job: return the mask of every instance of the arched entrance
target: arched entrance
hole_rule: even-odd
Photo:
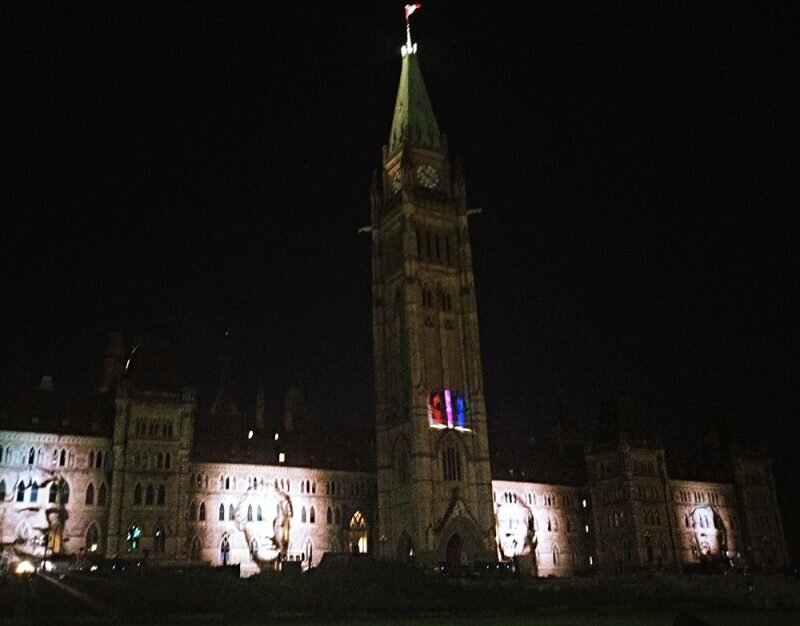
[[[223,537],[220,546],[220,562],[222,566],[226,566],[229,564],[230,552],[230,546],[229,539],[227,533]]]
[[[406,531],[403,531],[400,536],[397,548],[397,560],[401,562],[409,562],[413,559],[414,553],[413,545],[410,537]]]
[[[445,553],[445,563],[447,571],[456,571],[466,564],[466,553],[463,541],[461,537],[458,533],[454,533],[447,542]]]

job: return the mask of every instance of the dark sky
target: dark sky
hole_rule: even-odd
[[[800,402],[796,143],[790,146],[788,89],[796,82],[795,15],[775,3],[545,2],[471,4],[429,0],[412,18],[423,72],[439,123],[465,167],[470,205],[483,211],[471,220],[489,416],[533,433],[549,424],[560,398],[566,398],[577,421],[588,428],[609,391],[626,391],[662,434],[691,443],[705,417],[723,416],[774,454],[781,484],[800,473],[793,451]],[[79,384],[97,372],[107,331],[121,328],[131,337],[145,329],[168,333],[177,345],[187,379],[206,390],[218,379],[226,329],[241,385],[263,385],[274,407],[288,384],[299,384],[329,420],[371,419],[370,239],[356,232],[369,221],[368,191],[390,126],[404,37],[402,2],[2,3],[2,187],[3,383],[22,384],[48,371],[63,385]]]

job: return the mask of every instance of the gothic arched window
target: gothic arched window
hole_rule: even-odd
[[[442,462],[444,479],[447,481],[462,481],[461,457],[459,451],[454,445],[450,445],[442,450]]]
[[[155,553],[163,553],[165,550],[166,534],[162,526],[158,526],[154,532],[154,540],[153,544]]]
[[[193,561],[197,561],[201,559],[202,548],[201,543],[199,537],[194,536],[191,543],[190,554],[190,559]]]
[[[100,535],[99,530],[96,524],[93,521],[88,527],[85,536],[85,552],[95,552],[98,550],[100,541]]]
[[[85,501],[85,505],[94,505],[94,486],[90,482],[86,490]]]

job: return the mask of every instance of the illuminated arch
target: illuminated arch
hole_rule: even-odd
[[[220,563],[224,566],[228,565],[230,557],[230,545],[228,533],[225,533],[222,538],[220,545]]]
[[[366,521],[363,515],[360,511],[356,511],[351,518],[349,524],[348,536],[349,542],[349,551],[353,553],[367,553],[368,549],[368,537]]]
[[[84,549],[86,553],[94,553],[100,551],[100,528],[93,520],[88,526],[84,536],[85,536],[85,545]]]
[[[131,552],[138,550],[142,533],[142,527],[135,523],[132,523],[129,527],[126,536],[126,543],[128,551]]]

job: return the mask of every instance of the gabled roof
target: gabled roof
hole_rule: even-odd
[[[402,67],[388,146],[388,155],[393,155],[403,148],[411,145],[439,151],[443,151],[443,142],[419,67],[416,51],[403,54]]]

